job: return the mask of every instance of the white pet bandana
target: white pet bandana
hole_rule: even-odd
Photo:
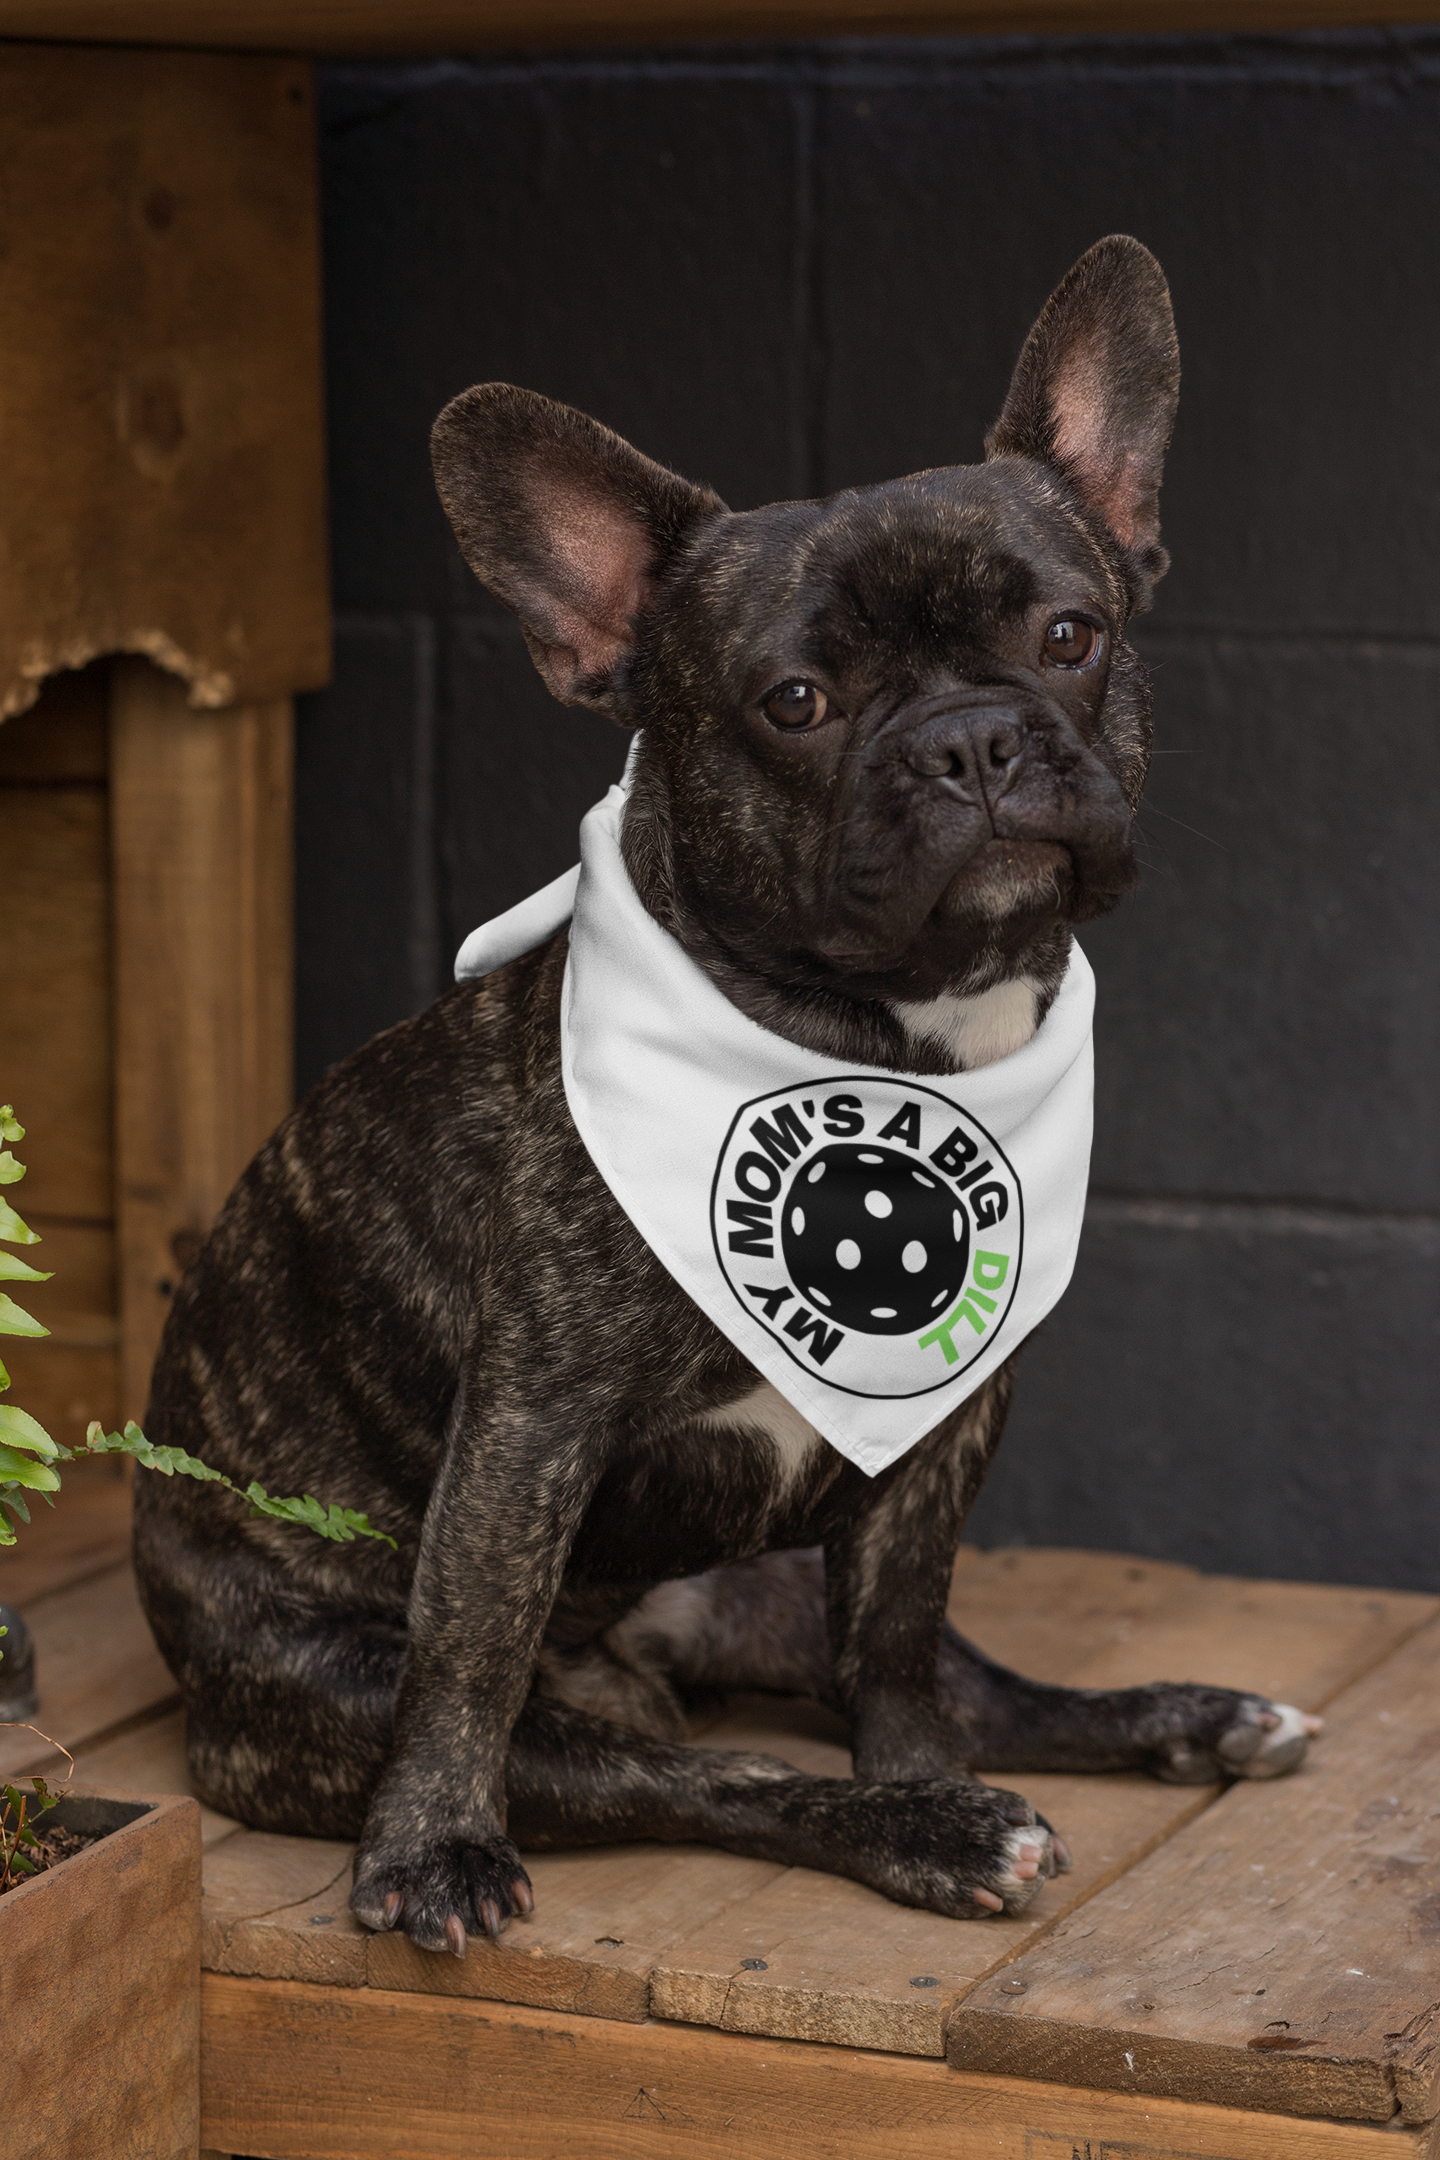
[[[563,1077],[572,1118],[596,1167],[651,1249],[694,1302],[829,1443],[871,1476],[895,1461],[985,1381],[1056,1304],[1071,1276],[1083,1218],[1091,1139],[1093,975],[1078,946],[1046,1020],[1024,1048],[979,1070],[936,1081],[833,1062],[764,1029],[740,1012],[645,910],[623,864],[619,841],[625,791],[614,787],[581,824],[582,865],[468,937],[456,961],[457,979],[481,977],[572,923],[561,1014]]]

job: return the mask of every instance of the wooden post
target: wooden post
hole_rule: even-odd
[[[122,659],[111,664],[111,806],[115,949],[117,1205],[124,1415],[143,1418],[149,1373],[172,1291],[240,1171],[289,1106],[292,1065],[292,707],[288,699],[201,713],[188,706],[184,684],[143,661]]]
[[[73,964],[55,845],[38,835],[24,946],[0,954],[0,1008],[10,1012],[12,1091],[38,1127],[34,1197],[55,1217],[55,1313],[70,1313],[72,1342],[40,1345],[72,1441],[79,1412],[112,1415],[100,1385],[66,1380],[77,1358],[111,1359],[118,1298],[121,1417],[141,1417],[170,1290],[245,1161],[289,1105],[291,1081],[291,697],[328,677],[329,639],[314,102],[309,66],[295,58],[0,44],[0,161],[7,176],[4,276],[0,286],[0,714],[22,714],[55,673],[118,654],[106,671],[110,756],[84,768],[99,863],[108,784],[112,905],[87,905],[89,975]],[[107,1149],[75,1114],[77,1043],[84,1046],[90,1109],[115,1101],[113,1236]],[[76,1167],[86,1147],[102,1168],[81,1188]],[[50,697],[36,717],[69,707]]]

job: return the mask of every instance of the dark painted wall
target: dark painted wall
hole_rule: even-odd
[[[1148,877],[1141,895],[1084,939],[1100,978],[1095,1202],[1075,1286],[1024,1362],[1017,1412],[974,1526],[981,1537],[1122,1547],[1237,1570],[1433,1587],[1440,1581],[1440,1151],[1434,1105],[1439,1001],[1433,825],[1440,805],[1440,278],[1440,40],[1423,33],[1259,41],[833,45],[766,51],[333,67],[324,76],[324,170],[337,642],[335,686],[305,704],[300,733],[300,1078],[439,989],[463,932],[573,861],[577,818],[619,768],[624,741],[599,720],[548,701],[513,626],[472,584],[432,496],[425,437],[440,404],[472,380],[502,376],[577,403],[740,506],[976,456],[1028,321],[1074,256],[1106,230],[1133,230],[1171,275],[1187,372],[1164,506],[1175,568],[1140,638],[1156,673],[1160,736],[1144,826]]]

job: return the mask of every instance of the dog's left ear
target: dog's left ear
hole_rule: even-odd
[[[1159,541],[1159,489],[1179,393],[1179,355],[1168,288],[1158,262],[1142,244],[1127,235],[1111,235],[1086,251],[1053,293],[1026,340],[1001,414],[986,441],[987,456],[1021,455],[1057,468],[1131,558],[1138,606],[1148,605],[1150,588],[1169,565]]]
[[[465,391],[444,409],[431,432],[432,460],[440,496],[467,562],[483,584],[518,618],[533,659],[547,686],[562,703],[585,703],[624,723],[624,671],[638,628],[663,575],[699,523],[726,511],[717,495],[661,467],[587,415],[523,389],[492,382]]]

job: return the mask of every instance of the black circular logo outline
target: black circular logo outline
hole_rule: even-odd
[[[712,1243],[720,1273],[737,1304],[806,1375],[829,1388],[863,1401],[906,1401],[941,1391],[963,1376],[986,1353],[1010,1315],[1023,1266],[1025,1231],[1024,1187],[1006,1151],[977,1117],[961,1104],[922,1083],[874,1072],[863,1075],[835,1075],[818,1082],[797,1082],[750,1099],[738,1106],[718,1149],[710,1196],[709,1214]],[[808,1090],[818,1093],[846,1086],[872,1087],[878,1084],[894,1088],[904,1095],[924,1094],[967,1121],[1002,1161],[1014,1187],[1019,1217],[1014,1262],[1014,1285],[1004,1316],[987,1341],[978,1342],[974,1355],[930,1386],[888,1394],[850,1387],[828,1377],[820,1367],[809,1363],[745,1302],[731,1277],[721,1248],[718,1230],[718,1201],[721,1170],[741,1118],[763,1105]],[[875,1337],[882,1342],[896,1337]]]

